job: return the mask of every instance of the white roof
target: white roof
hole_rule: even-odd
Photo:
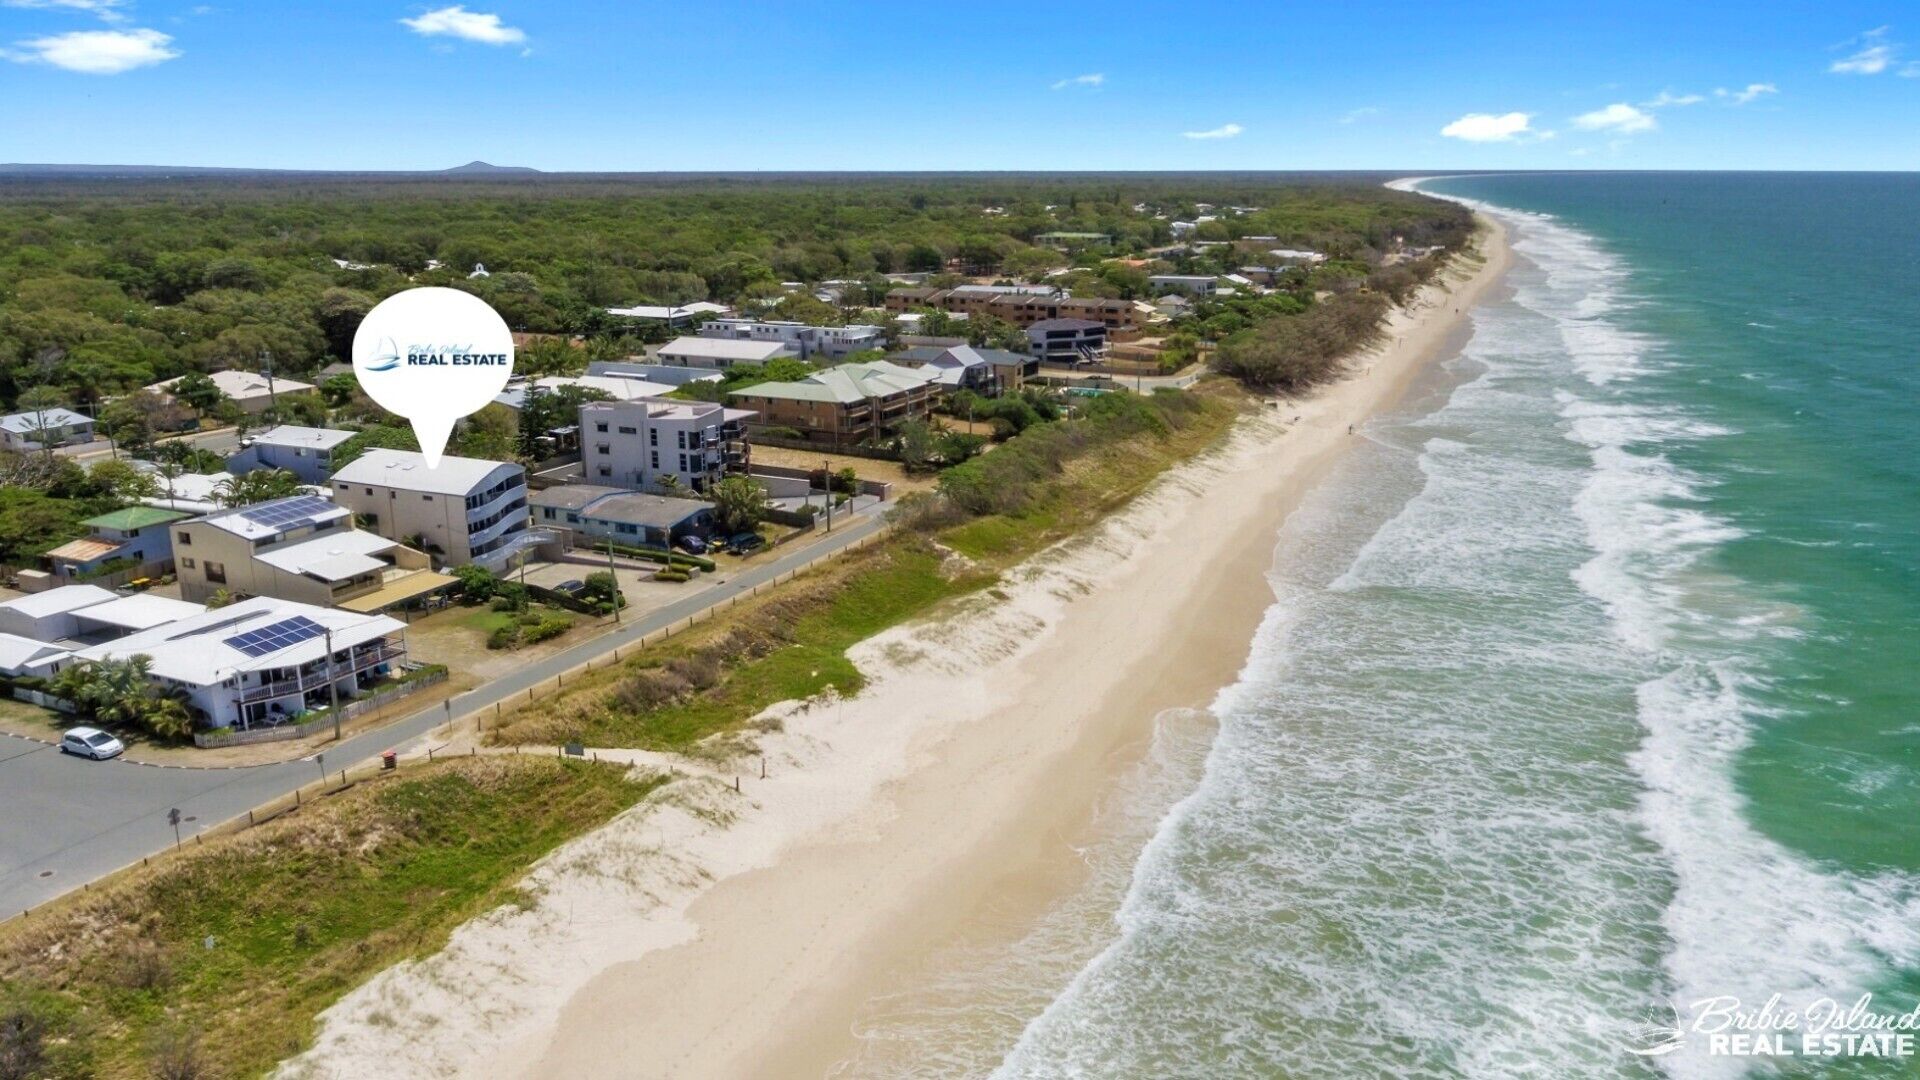
[[[66,654],[67,650],[12,634],[0,633],[0,672],[17,673],[38,661],[54,656]]]
[[[422,454],[415,452],[373,448],[333,474],[333,482],[391,487],[403,490],[438,494],[465,495],[491,486],[491,481],[500,470],[522,471],[519,466],[495,461],[442,455],[438,469],[429,469]]]
[[[588,367],[588,376],[607,376],[627,378],[675,387],[698,381],[722,381],[726,377],[718,372],[681,366],[636,361],[591,361]]]
[[[661,305],[641,305],[625,308],[607,308],[608,314],[617,316],[661,320],[684,317],[706,313],[723,313],[731,310],[728,306],[707,302],[695,302],[690,304],[669,306]]]
[[[10,414],[0,418],[0,428],[14,434],[31,435],[46,430],[67,427],[77,424],[92,424],[91,419],[74,411],[59,407],[50,407],[45,409]]]
[[[317,428],[292,425],[279,425],[256,436],[255,445],[271,445],[330,450],[353,438],[354,432],[335,429]]]
[[[198,614],[206,610],[203,605],[151,594],[134,594],[88,607],[75,612],[77,618],[132,630],[143,630]]]
[[[258,560],[290,573],[299,574],[330,582],[346,580],[360,574],[386,567],[387,563],[371,556],[397,547],[396,542],[373,533],[357,530],[349,530],[283,544],[255,553]]]
[[[237,402],[269,397],[269,383],[264,376],[256,373],[228,370],[212,372],[209,376],[215,385],[229,398]],[[272,382],[273,394],[302,392],[315,389],[314,385],[276,375]],[[164,393],[169,392],[182,376],[149,385],[146,389]]]
[[[779,342],[691,337],[683,336],[662,347],[658,353],[662,356],[685,355],[736,361],[761,362],[784,354],[789,346],[784,342]]]
[[[219,509],[216,490],[221,483],[233,479],[233,474],[224,471],[204,474],[182,474],[169,481],[158,473],[158,465],[135,458],[130,463],[136,468],[155,473],[160,482],[161,495],[139,499],[141,504],[193,513],[212,513]],[[170,499],[166,493],[169,489],[173,493]]]
[[[575,377],[555,376],[545,377],[536,381],[535,385],[543,389],[552,390],[569,385],[598,390],[609,394],[614,400],[625,401],[664,395],[673,392],[675,386],[652,382],[641,378],[618,375],[588,375]]]
[[[405,629],[403,623],[386,616],[360,614],[266,597],[254,597],[79,651],[76,656],[92,661],[147,655],[152,659],[151,674],[193,686],[210,686],[247,671],[292,667],[324,658],[327,652],[325,637],[318,635],[254,657],[229,643],[235,637],[299,616],[333,630],[333,649],[340,651]]]
[[[74,584],[16,598],[0,604],[0,609],[16,612],[33,619],[74,611],[117,599],[116,594],[98,586],[87,584]]]

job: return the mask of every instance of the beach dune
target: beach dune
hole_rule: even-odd
[[[783,708],[783,730],[768,737],[769,777],[746,777],[737,796],[722,777],[676,784],[666,804],[639,809],[558,851],[530,876],[531,907],[494,913],[461,929],[442,955],[387,971],[328,1010],[314,1049],[282,1068],[291,1076],[786,1077],[823,1075],[854,1049],[853,1021],[871,997],[912,984],[916,967],[983,913],[1038,912],[1076,881],[1077,847],[1103,794],[1146,750],[1156,716],[1172,708],[1201,709],[1236,676],[1272,594],[1265,584],[1280,524],[1375,412],[1396,403],[1422,371],[1465,341],[1470,306],[1499,280],[1508,259],[1503,235],[1484,221],[1478,258],[1464,261],[1392,319],[1390,336],[1338,384],[1246,417],[1224,446],[1178,468],[1095,530],[1035,557],[992,593],[972,598],[941,618],[885,632],[853,651],[871,684],[859,697]]]

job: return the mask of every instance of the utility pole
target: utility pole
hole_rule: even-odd
[[[830,535],[832,527],[833,497],[832,474],[830,470],[830,463],[827,459],[823,459],[823,478],[825,490],[826,518],[826,534]]]
[[[616,626],[621,622],[622,593],[617,576],[614,559],[613,540],[609,536],[607,544],[607,551],[609,563],[609,573],[613,580],[613,610]],[[671,568],[671,549],[669,545],[666,565]]]
[[[333,718],[334,740],[339,741],[342,734],[342,725],[338,689],[335,677],[332,631],[330,627],[325,629],[326,671],[330,693],[332,718]]]
[[[273,359],[270,349],[263,349],[261,354],[262,372],[267,381],[269,393],[270,408],[277,408],[277,401],[273,373]]]

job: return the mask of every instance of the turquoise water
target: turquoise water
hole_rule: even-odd
[[[1239,681],[1218,699],[1212,742],[1175,727],[1139,788],[1135,841],[1088,853],[1098,886],[1012,948],[950,959],[949,993],[874,1019],[868,1037],[894,1047],[847,1074],[986,1073],[1007,1077],[1678,1077],[1916,1075],[1920,1060],[1766,1063],[1708,1055],[1698,1039],[1664,1058],[1627,1052],[1672,1005],[1715,995],[1795,1003],[1874,990],[1885,1008],[1911,1009],[1920,990],[1920,353],[1920,179],[1912,176],[1540,175],[1429,180],[1427,190],[1480,202],[1509,225],[1517,256],[1508,296],[1480,306],[1465,352],[1399,415],[1385,416],[1283,529],[1271,578],[1276,595]]]

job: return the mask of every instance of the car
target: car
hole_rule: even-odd
[[[60,744],[60,750],[64,753],[86,757],[96,760],[105,760],[124,753],[125,746],[119,739],[107,733],[91,727],[78,727],[64,731]]]
[[[576,595],[585,589],[584,581],[577,579],[570,579],[553,587],[553,591],[570,596]]]
[[[708,546],[706,541],[700,536],[689,534],[674,539],[673,546],[685,552],[692,554],[702,554],[706,552]]]
[[[730,538],[728,542],[728,547],[735,555],[745,555],[766,546],[765,538],[759,534],[750,532],[737,534]]]

